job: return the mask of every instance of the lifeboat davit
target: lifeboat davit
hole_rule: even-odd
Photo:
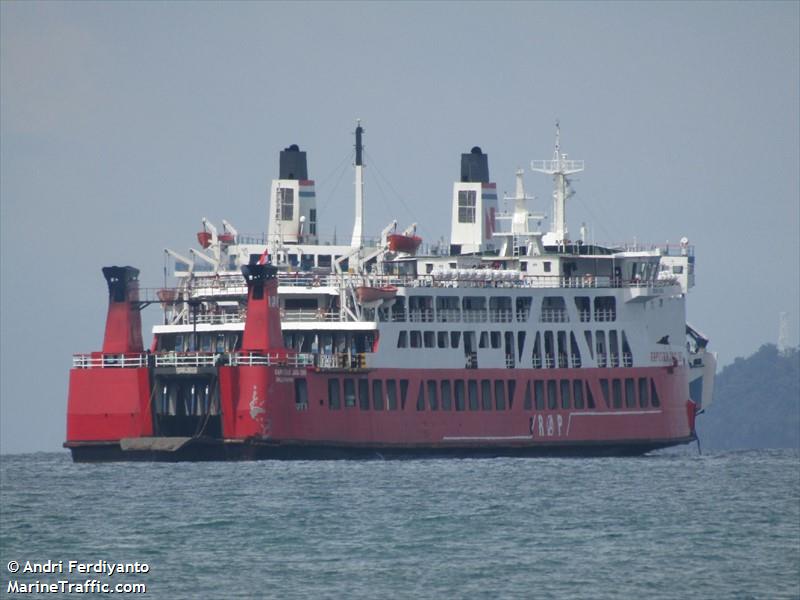
[[[366,304],[393,299],[397,294],[397,288],[394,286],[389,285],[381,287],[361,286],[356,288],[356,295],[360,304]]]
[[[415,235],[397,234],[389,234],[387,239],[389,250],[396,252],[402,252],[412,254],[416,252],[422,241],[421,237]]]

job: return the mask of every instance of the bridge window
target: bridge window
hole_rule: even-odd
[[[526,381],[526,387],[524,395],[524,401],[523,408],[526,410],[531,410],[532,408],[531,381]]]
[[[492,331],[490,334],[491,347],[494,349],[501,348],[501,337],[500,332],[496,331]]]
[[[514,401],[515,398],[516,380],[512,379],[508,379],[508,406],[509,410],[513,409]]]
[[[420,381],[419,385],[417,402],[416,403],[416,411],[423,411],[425,408],[425,402],[424,385],[422,381]]]
[[[410,331],[410,348],[417,348],[421,347],[421,331]]]
[[[401,410],[405,410],[405,408],[409,383],[408,379],[400,379],[400,394]]]
[[[587,381],[586,391],[587,393],[587,404],[589,409],[594,409],[596,405],[595,406],[595,402],[591,386],[591,384]]]
[[[344,386],[344,401],[345,407],[354,407],[356,403],[356,397],[355,384],[353,379],[347,378],[343,380]]]
[[[460,342],[461,332],[459,331],[453,331],[451,332],[450,333],[450,337],[451,347],[456,349],[460,346]]]

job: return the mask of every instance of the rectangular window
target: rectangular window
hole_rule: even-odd
[[[496,410],[506,410],[505,392],[506,388],[504,380],[495,380],[494,386],[495,398],[495,406]]]
[[[340,392],[339,381],[336,377],[328,380],[328,399],[329,409],[337,410],[341,407],[340,400]]]
[[[547,383],[548,409],[553,410],[557,409],[558,400],[557,397],[557,384],[555,380],[548,380]]]
[[[437,382],[434,380],[428,380],[427,383],[428,395],[428,399],[430,410],[434,411],[438,410],[438,391]]]
[[[294,196],[294,190],[290,188],[278,188],[278,203],[279,219],[283,221],[293,221]]]
[[[653,407],[660,407],[660,401],[655,384],[655,381],[651,379],[651,403]]]
[[[625,378],[625,403],[627,408],[636,408],[635,385],[635,380],[632,378]]]
[[[481,406],[482,410],[491,410],[492,406],[491,389],[491,382],[488,380],[481,380]]]
[[[369,381],[366,379],[359,379],[358,382],[359,406],[361,410],[369,410],[370,405],[369,392]]]
[[[409,381],[406,379],[400,379],[400,394],[401,410],[405,410]]]
[[[416,411],[423,411],[425,408],[425,402],[424,385],[422,381],[420,381],[418,391],[418,395],[416,405]]]
[[[301,406],[306,407],[308,402],[307,385],[306,379],[295,379],[294,386],[295,384],[295,398],[296,406],[300,407]]]
[[[622,407],[622,387],[621,380],[617,379],[612,379],[612,390],[613,408],[617,409]]]
[[[353,379],[347,378],[344,381],[344,401],[345,407],[354,407],[356,403],[356,398],[355,383]]]
[[[508,406],[509,410],[513,409],[514,401],[515,397],[516,381],[517,380],[511,379],[508,382]]]
[[[317,259],[317,263],[318,267],[325,268],[330,268],[332,264],[332,260],[331,255],[318,255]]]
[[[500,332],[492,331],[490,335],[491,343],[492,348],[496,349],[501,347],[501,336]]]
[[[573,395],[574,405],[575,409],[584,409],[583,380],[573,380]]]
[[[458,223],[476,223],[476,192],[473,190],[460,190],[458,193]]]
[[[542,380],[537,380],[534,382],[535,400],[535,408],[540,411],[544,409],[545,405],[544,390],[544,384]]]
[[[589,409],[594,409],[596,405],[592,391],[591,384],[587,382],[586,390],[587,394],[587,404]]]
[[[458,348],[460,344],[460,336],[461,332],[459,331],[452,331],[450,334],[451,348]]]
[[[407,332],[405,331],[400,331],[398,335],[397,348],[406,348],[407,346]]]
[[[437,345],[439,349],[447,348],[448,336],[448,332],[444,331],[438,331],[437,334]]]
[[[551,272],[551,262],[549,261],[544,261],[543,264],[543,270],[548,273]]]
[[[647,378],[639,378],[638,382],[639,390],[639,406],[642,408],[647,408],[649,404],[648,389],[648,382]]]
[[[373,406],[374,410],[384,410],[383,384],[382,380],[373,380],[372,384]]]
[[[567,409],[567,410],[571,408],[570,387],[570,380],[561,380],[560,383],[561,407],[563,409]]]
[[[449,380],[443,380],[441,383],[441,402],[442,410],[451,410],[452,408],[451,384]]]
[[[487,348],[488,346],[488,332],[484,331],[480,333],[479,340],[479,348]]]
[[[465,411],[465,385],[463,380],[455,380],[455,391],[456,411]]]
[[[316,209],[310,209],[309,224],[309,235],[315,235],[316,233],[317,218],[316,217]]]
[[[478,385],[476,380],[468,380],[468,392],[469,408],[472,412],[479,409],[478,391]]]
[[[532,410],[532,400],[531,385],[530,381],[526,382],[526,387],[524,395],[524,401],[523,408],[526,410]]]
[[[421,331],[410,331],[410,348],[421,348]]]
[[[610,408],[609,383],[609,379],[600,379],[601,390],[603,397],[604,402],[607,408]]]
[[[387,396],[388,406],[388,410],[397,410],[398,407],[397,388],[396,380],[390,379],[386,381]]]
[[[435,344],[435,337],[433,331],[423,331],[424,346],[427,348],[433,348]]]

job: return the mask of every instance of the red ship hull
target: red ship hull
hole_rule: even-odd
[[[406,370],[392,369],[320,371],[271,366],[222,367],[218,369],[221,429],[218,436],[201,435],[167,438],[155,431],[147,369],[73,369],[71,376],[67,443],[76,461],[132,460],[210,460],[465,456],[585,456],[634,455],[694,440],[692,404],[684,397],[686,368],[652,368],[517,370]],[[445,410],[442,389],[449,389],[450,400]],[[305,381],[306,392],[298,396],[298,381]],[[537,380],[546,397],[536,400]],[[576,386],[580,387],[582,399],[578,407]]]

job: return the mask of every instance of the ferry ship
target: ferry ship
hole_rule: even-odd
[[[271,184],[266,235],[245,237],[226,220],[219,229],[206,219],[188,256],[169,249],[164,251],[174,269],[174,287],[140,288],[138,269],[127,265],[102,268],[108,287],[108,307],[102,351],[74,355],[69,384],[66,443],[75,461],[138,460],[204,460],[502,456],[562,456],[635,455],[696,440],[695,417],[710,402],[716,363],[705,336],[686,323],[686,297],[695,280],[695,250],[684,237],[678,246],[602,245],[587,240],[585,226],[574,240],[567,230],[566,204],[573,191],[569,178],[585,166],[561,151],[558,125],[552,159],[531,162],[532,171],[553,177],[554,189],[549,231],[541,229],[546,215],[529,211],[522,170],[517,171],[515,195],[501,200],[489,175],[488,156],[478,146],[461,155],[459,176],[452,186],[450,244],[425,245],[413,224],[404,230],[389,222],[375,240],[364,236],[364,131],[359,121],[355,131],[355,217],[350,244],[324,243],[318,233],[315,182],[309,178],[306,153],[293,144],[280,152],[279,175]],[[154,326],[151,345],[144,349],[140,310],[153,303],[163,310],[163,323]]]

